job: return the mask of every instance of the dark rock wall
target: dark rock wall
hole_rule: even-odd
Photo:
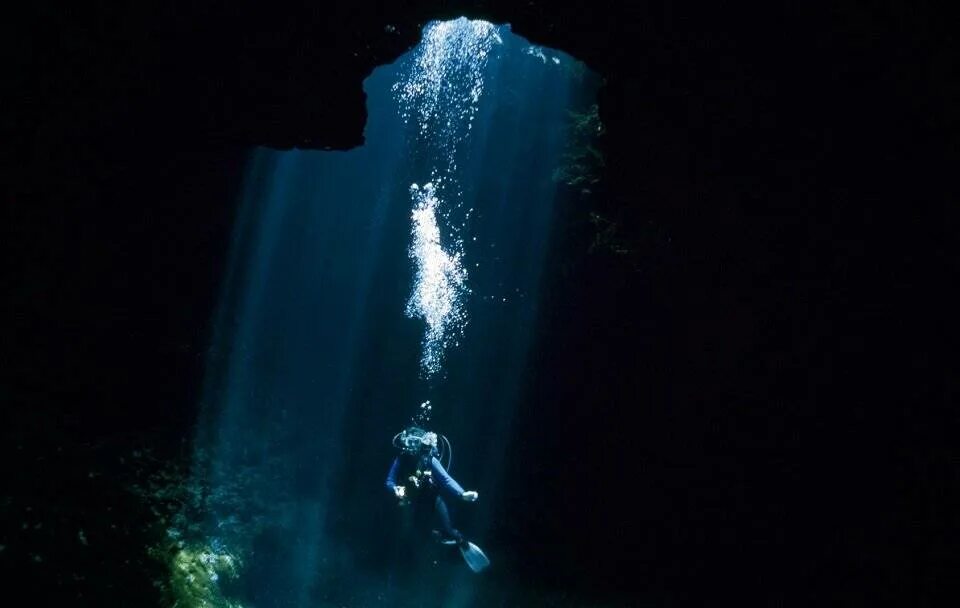
[[[587,421],[575,407],[542,426],[534,403],[518,428],[554,437],[578,422],[610,431],[611,446],[586,465],[547,439],[545,453],[565,466],[618,467],[648,498],[643,504],[603,500],[614,477],[583,475],[598,534],[575,539],[566,551],[590,551],[617,535],[647,561],[643,576],[675,588],[697,578],[737,591],[736,566],[759,567],[765,599],[794,587],[860,596],[895,592],[923,600],[941,590],[949,508],[956,496],[947,404],[957,385],[947,374],[951,300],[942,288],[956,273],[954,186],[948,180],[957,144],[956,50],[948,22],[932,3],[734,6],[729,4],[484,2],[234,2],[118,2],[85,6],[38,2],[8,20],[2,40],[6,79],[2,117],[4,296],[2,357],[4,478],[9,480],[0,560],[17,559],[42,536],[50,552],[83,525],[99,525],[120,553],[132,547],[106,523],[84,524],[104,515],[109,491],[83,486],[140,444],[174,454],[189,435],[246,145],[344,149],[363,143],[363,79],[375,66],[392,61],[416,43],[426,20],[464,15],[511,23],[516,33],[581,58],[607,79],[599,100],[609,170],[605,187],[570,217],[563,237],[586,246],[590,240],[589,209],[615,219],[633,255],[599,254],[559,260],[548,278],[560,296],[542,326],[545,364],[531,373],[530,400],[560,400],[571,394],[596,405]],[[626,557],[583,568],[586,581],[621,580],[634,569]],[[42,502],[59,523],[35,530],[21,508]],[[552,365],[581,370],[561,380],[537,376]],[[108,550],[96,568],[134,569]],[[558,533],[572,513],[544,522],[536,533]],[[563,498],[563,487],[547,483],[539,502]],[[794,546],[786,569],[764,559]],[[66,513],[49,505],[56,500],[77,502]],[[63,589],[83,584],[56,574]],[[520,514],[536,522],[534,506]]]

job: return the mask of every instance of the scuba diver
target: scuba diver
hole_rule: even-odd
[[[429,420],[432,405],[427,401],[421,404],[419,414],[413,418],[413,424],[394,436],[392,445],[401,451],[393,461],[386,479],[386,487],[398,501],[399,506],[413,509],[417,519],[421,522],[433,515],[439,528],[432,531],[433,538],[441,544],[457,546],[469,567],[475,572],[480,572],[489,565],[489,560],[478,547],[464,538],[460,531],[453,526],[443,494],[468,502],[475,502],[478,498],[477,491],[465,491],[447,471],[452,463],[452,449],[447,438],[423,428]],[[442,462],[443,458],[447,459],[446,468]]]

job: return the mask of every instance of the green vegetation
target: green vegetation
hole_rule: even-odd
[[[604,184],[606,165],[601,143],[606,131],[598,113],[598,107],[595,103],[582,112],[570,112],[567,130],[567,147],[553,175],[554,182],[570,189],[583,206],[577,216],[579,221],[588,222],[591,229],[588,252],[612,254],[623,258],[626,264],[636,270],[642,267],[650,268],[655,260],[668,246],[669,238],[651,219],[639,224],[626,206],[634,203],[611,197]]]
[[[220,580],[232,580],[238,577],[241,566],[240,560],[229,553],[217,553],[210,546],[196,545],[189,545],[181,548],[174,553],[170,561],[170,580],[165,590],[175,606],[182,607],[215,608],[242,608],[241,604],[226,597],[221,589]]]
[[[578,189],[581,195],[590,195],[594,187],[600,182],[605,165],[604,156],[597,146],[598,138],[604,134],[604,127],[599,117],[598,106],[594,104],[584,112],[569,112],[570,120],[567,149],[563,155],[560,166],[554,171],[553,180],[569,187]]]
[[[561,159],[561,164],[553,173],[554,181],[574,190],[578,198],[582,200],[597,194],[602,185],[603,174],[606,167],[604,156],[599,147],[599,141],[606,131],[599,117],[598,105],[594,104],[582,112],[569,112],[570,121],[568,126],[567,147]],[[589,205],[594,208],[588,212],[588,219],[593,228],[593,238],[589,248],[589,252],[606,251],[619,255],[630,254],[630,249],[620,234],[619,223],[597,209],[605,203],[602,196]]]
[[[283,492],[271,493],[275,500],[265,499],[268,479],[280,480],[279,458],[269,459],[262,465],[234,465],[230,471],[215,471],[208,453],[199,451],[191,457],[163,462],[141,454],[143,475],[131,489],[147,506],[155,518],[150,535],[154,540],[145,548],[147,553],[160,567],[160,574],[154,583],[165,605],[181,608],[241,608],[242,604],[235,598],[244,563],[251,541],[267,527],[268,522],[281,520],[277,512],[284,507]],[[216,537],[209,534],[210,530],[216,530]]]

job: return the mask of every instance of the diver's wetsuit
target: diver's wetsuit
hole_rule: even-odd
[[[447,506],[439,490],[441,487],[450,495],[460,498],[465,491],[447,472],[436,457],[431,455],[419,456],[408,454],[401,454],[394,459],[386,480],[386,487],[392,494],[397,484],[405,487],[409,500],[413,503],[420,517],[425,513],[434,512],[439,520],[441,533],[448,538],[455,540],[459,546],[466,542],[462,535],[452,524]],[[410,483],[402,483],[408,478],[426,470],[430,472],[429,476],[421,476],[420,488]]]

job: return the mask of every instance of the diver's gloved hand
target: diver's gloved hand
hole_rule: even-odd
[[[466,491],[461,494],[462,500],[469,502],[473,502],[478,500],[478,493],[475,491]]]
[[[396,485],[393,489],[395,496],[399,499],[403,499],[406,495],[405,491],[405,487],[401,485]]]

